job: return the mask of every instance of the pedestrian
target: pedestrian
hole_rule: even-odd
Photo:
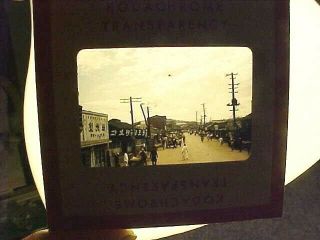
[[[157,165],[158,154],[157,153],[157,149],[154,145],[152,149],[150,152],[150,156],[152,163],[153,166]]]
[[[167,147],[167,143],[168,139],[167,136],[164,136],[164,149],[168,148]]]
[[[232,152],[235,148],[235,143],[236,145],[235,139],[232,138],[230,141],[230,145]]]
[[[177,146],[177,141],[176,137],[173,138],[173,143],[175,149]]]
[[[145,148],[142,148],[139,154],[140,155],[140,159],[143,165],[146,166],[147,166],[147,155],[144,149]]]
[[[128,167],[129,162],[129,158],[127,153],[125,152],[124,151],[124,155],[123,158],[124,156],[123,160],[125,168],[127,165]]]
[[[120,167],[119,153],[114,153],[113,158],[114,156],[114,161],[115,167]]]
[[[242,139],[240,136],[238,139],[238,144],[239,152],[242,152],[243,144]]]
[[[215,137],[216,136],[212,133],[210,137],[211,142]]]
[[[162,147],[164,151],[165,148],[165,138],[163,136],[162,141]]]
[[[182,136],[183,143],[185,143],[185,135],[183,133]]]
[[[188,149],[186,145],[187,144],[184,144],[181,151],[182,153],[182,159],[183,161],[188,160]]]

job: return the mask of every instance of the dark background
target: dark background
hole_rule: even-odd
[[[9,155],[0,155],[1,166],[5,169],[0,172],[6,176],[1,176],[2,191],[0,191],[0,240],[13,239],[19,239],[23,236],[35,230],[46,226],[46,221],[45,210],[34,184],[27,157],[24,140],[23,123],[23,99],[29,59],[31,36],[31,21],[29,1],[18,1],[0,0],[0,89],[5,96],[0,103],[2,109],[6,110],[8,114],[0,116],[3,126],[0,130],[0,142],[4,149]]]

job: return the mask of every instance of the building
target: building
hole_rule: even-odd
[[[240,121],[240,132],[241,138],[245,141],[251,141],[251,137],[252,121],[252,115],[251,113],[246,116],[241,118]]]
[[[131,137],[130,132],[132,128],[133,127],[129,124],[124,122],[120,122],[122,121],[118,119],[112,119],[108,121],[109,127],[109,131],[110,129],[109,135],[112,143],[110,144],[110,148],[112,152],[118,152],[116,153],[127,152],[131,152],[134,143],[132,138]]]
[[[120,122],[122,121],[118,119],[111,119],[109,122],[109,132],[111,141],[110,148],[112,152],[125,153],[123,152],[132,153],[136,153],[134,152],[140,148],[140,147],[145,146],[147,135],[147,129],[145,128],[141,128],[140,126],[136,125],[132,129],[132,125],[124,122]]]
[[[157,115],[153,116],[149,118],[149,121],[151,128],[159,129],[157,130],[161,131],[165,131],[166,129],[166,120],[167,122],[166,116],[162,116]]]
[[[110,142],[109,138],[108,119],[108,115],[106,114],[99,113],[85,110],[81,110],[80,138],[81,148],[81,160],[84,165],[90,167],[99,167],[110,166],[109,147]]]

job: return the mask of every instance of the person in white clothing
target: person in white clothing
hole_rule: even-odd
[[[124,161],[124,165],[125,167],[128,166],[129,158],[127,153],[125,151],[123,161]]]
[[[188,149],[186,145],[187,144],[184,144],[181,151],[182,151],[182,160],[188,160]]]

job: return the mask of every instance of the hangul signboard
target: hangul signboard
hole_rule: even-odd
[[[82,111],[82,129],[80,129],[80,138],[81,144],[85,144],[88,142],[92,143],[93,142],[109,141],[108,124],[108,116],[105,114],[98,113],[87,111]]]
[[[110,131],[110,137],[128,137],[132,136],[139,137],[147,137],[147,129],[133,129],[135,130],[129,129],[113,129],[111,130]]]

